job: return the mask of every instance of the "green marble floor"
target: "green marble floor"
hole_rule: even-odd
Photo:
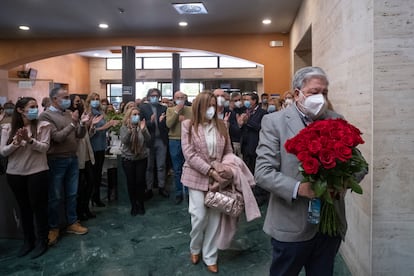
[[[156,194],[150,201],[146,202],[147,213],[143,216],[131,217],[125,194],[125,187],[119,186],[120,198],[103,208],[94,208],[98,218],[89,220],[83,223],[89,228],[89,233],[82,236],[64,234],[56,245],[52,247],[40,258],[32,260],[28,257],[18,258],[14,256],[22,244],[22,240],[0,239],[0,275],[141,275],[145,276],[170,275],[211,275],[201,261],[198,265],[191,265],[189,258],[189,242],[190,218],[187,211],[188,205],[185,201],[179,205],[175,205],[173,198],[165,199]],[[248,223],[242,219],[236,238],[234,249],[219,252],[219,275],[267,275],[271,259],[271,252],[270,239],[262,231],[263,218]],[[335,267],[335,275],[351,275],[342,259],[338,254]],[[264,216],[265,207],[261,211]]]

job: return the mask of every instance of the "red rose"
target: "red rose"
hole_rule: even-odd
[[[337,142],[334,147],[336,156],[340,161],[344,162],[348,160],[352,157],[352,149],[347,146],[341,142]]]
[[[327,169],[334,168],[336,165],[336,163],[335,159],[336,159],[335,153],[333,150],[327,149],[322,149],[319,153],[319,159],[324,168]]]
[[[304,157],[304,159],[302,162],[302,166],[304,170],[307,174],[317,174],[319,169],[319,163],[317,159],[310,156],[307,156],[307,158]]]
[[[308,146],[309,150],[312,154],[317,155],[322,148],[322,145],[319,139],[317,139],[312,141],[311,141]]]
[[[350,133],[348,133],[343,136],[343,138],[342,136],[340,141],[345,145],[349,147],[353,147],[354,145],[354,138]]]

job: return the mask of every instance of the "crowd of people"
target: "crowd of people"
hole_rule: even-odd
[[[43,111],[39,113],[37,101],[30,97],[19,98],[15,104],[9,102],[0,108],[1,140],[0,154],[8,159],[6,175],[8,183],[15,196],[21,212],[24,243],[17,256],[24,256],[30,253],[32,258],[40,257],[51,246],[58,242],[63,224],[66,232],[81,235],[89,232],[79,221],[96,218],[89,206],[105,207],[100,195],[104,161],[108,146],[108,131],[117,131],[121,142],[120,154],[125,175],[132,216],[145,215],[144,202],[152,198],[157,187],[159,196],[169,198],[172,192],[176,205],[188,200],[191,221],[190,244],[190,261],[195,265],[202,259],[211,273],[218,273],[218,249],[228,248],[235,231],[237,219],[230,219],[218,211],[203,205],[206,191],[217,191],[233,185],[244,195],[247,222],[261,216],[258,206],[269,203],[263,230],[272,238],[273,254],[270,275],[297,275],[304,266],[308,275],[332,275],[334,259],[343,236],[330,237],[317,232],[317,227],[306,221],[308,201],[316,196],[309,182],[301,182],[298,160],[284,149],[283,144],[311,121],[342,117],[334,112],[327,98],[328,80],[324,71],[317,67],[306,67],[295,73],[292,91],[285,92],[279,101],[265,93],[260,96],[255,92],[228,93],[222,89],[202,92],[190,103],[185,93],[177,90],[171,100],[164,100],[158,88],[149,89],[146,98],[121,104],[118,111],[107,99],[101,99],[99,94],[91,93],[83,100],[81,95],[71,94],[61,88],[52,88],[48,98],[42,100]],[[167,189],[166,177],[171,169],[173,173],[173,191]],[[61,211],[60,205],[64,203],[64,218]]]

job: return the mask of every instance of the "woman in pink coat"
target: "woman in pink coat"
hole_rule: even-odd
[[[189,188],[189,212],[191,215],[191,221],[192,229],[190,233],[191,240],[190,244],[191,260],[192,264],[197,264],[202,256],[204,262],[210,272],[217,273],[218,269],[217,263],[218,249],[215,240],[216,240],[220,222],[220,212],[207,208],[204,204],[204,200],[205,192],[209,190],[217,190],[219,185],[226,186],[229,182],[227,172],[218,172],[211,165],[213,161],[217,162],[221,162],[224,155],[232,152],[232,149],[227,129],[223,121],[218,119],[216,111],[217,105],[216,97],[211,92],[202,92],[195,99],[192,106],[192,119],[183,121],[182,126],[182,148],[185,159],[182,176],[181,180],[183,184]]]

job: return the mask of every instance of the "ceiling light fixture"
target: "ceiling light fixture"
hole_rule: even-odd
[[[271,24],[271,20],[269,19],[265,19],[261,22],[266,25],[267,25]]]
[[[206,14],[208,13],[203,3],[174,3],[173,6],[179,14]]]
[[[189,24],[187,22],[181,21],[183,22],[179,22],[178,25],[182,27],[185,27]]]
[[[108,24],[104,23],[101,23],[97,26],[99,26],[99,28],[103,29],[107,29],[109,27]]]
[[[20,31],[21,30],[25,30],[24,31],[30,30],[30,27],[28,26],[23,25],[19,26]]]

